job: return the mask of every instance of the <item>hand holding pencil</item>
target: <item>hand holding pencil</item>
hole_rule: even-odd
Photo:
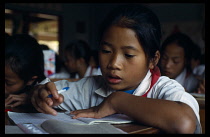
[[[32,94],[31,101],[33,105],[36,109],[38,111],[47,114],[55,115],[57,114],[56,110],[55,110],[51,107],[56,106],[57,106],[62,103],[64,99],[63,95],[59,94],[54,83],[53,82],[49,82],[43,85],[41,85],[35,86],[37,87],[33,89]]]

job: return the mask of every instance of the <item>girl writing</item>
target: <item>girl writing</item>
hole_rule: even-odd
[[[35,88],[32,94],[32,105],[40,112],[55,115],[57,113],[52,107],[57,107],[71,111],[70,113],[75,115],[73,118],[85,117],[100,118],[116,113],[123,113],[131,117],[138,122],[161,129],[167,133],[201,133],[198,102],[188,93],[184,89],[179,83],[165,76],[161,76],[157,66],[160,56],[159,50],[161,33],[159,20],[153,12],[147,8],[140,5],[136,6],[125,5],[116,9],[108,15],[103,24],[101,29],[99,59],[102,76],[95,76],[84,78],[76,82],[70,82],[63,80],[55,82],[49,82],[44,85],[40,85]],[[71,87],[67,91],[60,94],[56,92],[66,86]],[[53,98],[47,98],[48,94],[53,94]]]

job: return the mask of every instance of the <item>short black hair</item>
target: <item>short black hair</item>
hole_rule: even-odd
[[[161,30],[160,23],[158,18],[154,13],[154,12],[147,7],[142,5],[137,4],[127,4],[118,7],[109,13],[108,15],[104,20],[100,27],[99,32],[99,42],[100,42],[102,38],[104,33],[110,26],[114,25],[122,27],[131,29],[135,32],[140,43],[141,44],[144,51],[149,60],[153,58],[154,58],[156,51],[160,50]]]
[[[91,54],[91,50],[89,45],[86,41],[77,39],[71,41],[65,46],[64,50],[68,53],[73,57],[76,59],[83,58],[84,58],[85,61],[88,66],[89,64],[89,62]]]
[[[13,35],[9,38],[7,43],[5,47],[5,66],[8,65],[12,70],[14,72],[25,82],[28,82],[34,76],[38,76],[38,77],[37,81],[40,82],[44,79],[45,79],[44,70],[44,58],[43,53],[41,47],[38,43],[36,39],[31,36],[27,34],[17,34]]]
[[[191,51],[192,52],[190,49],[194,47],[194,43],[191,38],[187,35],[181,32],[177,32],[175,33],[174,33],[170,35],[163,41],[161,49],[161,54],[163,54],[165,50],[165,49],[169,44],[173,44],[174,43],[183,48],[184,50],[184,52],[185,56],[184,54],[186,61],[186,67],[188,71],[191,71],[190,62],[192,55]]]

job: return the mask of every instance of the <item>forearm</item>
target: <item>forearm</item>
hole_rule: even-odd
[[[132,95],[122,92],[116,92],[112,95],[111,99],[112,98],[111,102],[115,110],[120,113],[123,113],[133,118],[137,121],[146,125],[147,125],[159,128],[167,132],[171,133],[184,132],[188,132],[193,133],[195,129],[195,124],[196,118],[193,111],[192,111],[190,107],[185,104],[172,101],[157,99],[153,99],[142,97]]]

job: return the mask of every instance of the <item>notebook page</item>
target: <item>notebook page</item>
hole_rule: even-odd
[[[114,114],[112,115],[98,119],[92,118],[77,118],[77,119],[86,123],[90,125],[92,124],[103,123],[117,124],[130,123],[134,121],[129,117],[123,114]]]
[[[68,123],[63,121],[51,120],[47,120],[41,124],[42,129],[43,129],[47,132],[51,134],[127,134],[127,133],[115,127],[114,126],[107,123],[103,123],[90,125],[79,125]]]
[[[76,119],[72,119],[70,115],[65,115],[67,114],[58,112],[56,116],[50,115],[51,114],[37,113],[24,113],[12,112],[8,111],[8,115],[15,123],[16,124],[31,123],[36,124],[40,124],[47,120],[52,119],[63,121],[76,124],[87,124],[83,122]]]

